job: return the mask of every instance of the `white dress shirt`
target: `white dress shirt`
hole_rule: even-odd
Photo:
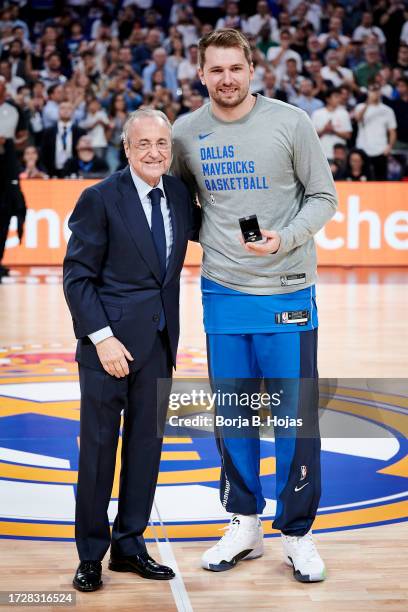
[[[139,196],[148,224],[151,230],[152,205],[148,194],[154,188],[136,174],[130,165],[130,171],[134,184]],[[155,188],[160,188],[163,195],[160,204],[163,218],[166,240],[166,265],[168,265],[169,259],[171,252],[173,240],[173,234],[170,211],[165,194],[162,177]],[[88,335],[94,345],[105,339],[114,335],[110,326],[109,326]]]
[[[55,167],[58,169],[62,169],[66,161],[73,156],[72,144],[72,122],[65,123],[61,121],[58,121],[57,128],[57,133],[55,151]],[[66,145],[64,150],[63,142],[63,138],[64,126],[66,129]]]

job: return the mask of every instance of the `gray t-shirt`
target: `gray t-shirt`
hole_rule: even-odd
[[[335,213],[337,202],[336,192],[330,169],[316,132],[305,112],[291,105],[258,95],[255,104],[250,112],[238,121],[226,122],[215,117],[209,103],[189,115],[184,115],[175,122],[173,130],[173,154],[172,173],[185,181],[192,194],[197,195],[202,209],[202,223],[200,239],[204,252],[202,272],[205,277],[232,289],[247,293],[263,295],[292,292],[314,284],[316,277],[316,254],[313,236]],[[260,257],[247,252],[239,242],[240,229],[238,218],[257,214],[260,228],[279,231],[281,238],[279,252]]]

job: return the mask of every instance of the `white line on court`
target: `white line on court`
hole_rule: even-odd
[[[162,562],[166,565],[170,566],[174,571],[176,575],[173,579],[169,581],[174,599],[178,612],[194,612],[180,571],[170,542],[167,533],[166,529],[161,517],[156,501],[154,501],[155,510],[165,537],[164,542],[159,539],[153,522],[150,522],[160,554]]]

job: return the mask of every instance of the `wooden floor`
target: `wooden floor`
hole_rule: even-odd
[[[400,612],[407,611],[408,595],[407,577],[408,573],[407,529],[406,524],[322,534],[314,536],[327,565],[328,577],[324,583],[300,584],[293,579],[291,570],[282,561],[279,537],[267,539],[264,558],[239,563],[232,571],[220,573],[208,572],[199,568],[199,558],[209,543],[174,543],[172,547],[184,585],[186,596],[181,592],[180,585],[176,584],[172,593],[171,583],[145,580],[135,575],[110,572],[104,560],[104,587],[96,593],[77,593],[76,610],[165,611],[178,610],[208,611],[213,610],[233,611],[238,610],[247,612],[256,610],[348,612],[391,610]],[[73,573],[77,560],[74,543],[29,542],[0,540],[0,591],[17,590],[28,590],[70,591]],[[152,543],[148,550],[153,557],[160,560],[160,553]]]
[[[404,611],[408,609],[408,522],[377,527],[317,534],[316,541],[328,567],[328,579],[324,583],[305,585],[297,583],[282,560],[279,538],[267,538],[265,557],[241,563],[232,571],[217,574],[202,570],[199,565],[200,554],[209,546],[208,542],[186,542],[150,544],[149,551],[153,557],[171,562],[173,554],[179,571],[175,581],[161,583],[141,579],[134,575],[109,572],[104,561],[104,589],[92,594],[77,594],[76,610],[162,610],[223,610],[338,611],[383,610]],[[408,289],[407,274],[399,271],[380,272],[373,276],[366,273],[324,270],[318,288],[318,300],[320,324],[319,349],[319,370],[322,377],[336,378],[345,377],[408,377],[408,344],[407,319]],[[0,286],[1,345],[40,343],[58,343],[71,346],[74,341],[70,320],[59,284],[20,284]],[[0,539],[0,591],[70,590],[73,573],[77,564],[75,545],[70,542],[56,542]],[[181,346],[205,347],[201,321],[201,306],[196,272],[187,269],[183,279],[181,313],[182,327]],[[9,606],[8,610],[21,608]]]

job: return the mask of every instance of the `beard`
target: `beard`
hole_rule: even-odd
[[[244,101],[248,94],[249,90],[249,82],[246,86],[239,88],[240,87],[234,88],[237,90],[227,95],[224,94],[217,89],[211,92],[210,96],[220,107],[227,108],[233,108],[239,105]]]

